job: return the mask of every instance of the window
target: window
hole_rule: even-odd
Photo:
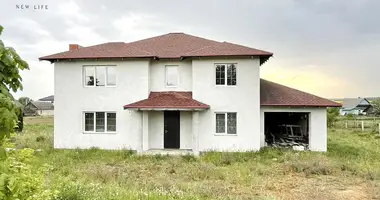
[[[236,85],[236,64],[216,64],[216,85]]]
[[[216,113],[216,133],[219,134],[231,134],[236,135],[237,133],[237,113]]]
[[[85,112],[84,115],[84,132],[99,133],[112,133],[116,132],[116,113],[114,112]]]
[[[179,82],[178,70],[178,66],[165,66],[166,74],[166,86],[170,87],[174,87],[178,86]]]
[[[84,66],[84,84],[85,86],[94,87],[115,86],[116,84],[116,67],[114,66]]]

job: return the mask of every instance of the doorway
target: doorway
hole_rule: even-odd
[[[179,149],[180,147],[180,111],[164,111],[164,148],[175,149]]]
[[[310,113],[304,112],[264,112],[264,126],[265,142],[270,146],[281,147],[285,147],[302,146],[306,149],[308,149],[309,143],[309,125]]]

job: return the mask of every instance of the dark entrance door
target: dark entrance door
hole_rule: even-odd
[[[180,112],[178,111],[164,111],[164,148],[174,148],[179,149],[180,147]]]

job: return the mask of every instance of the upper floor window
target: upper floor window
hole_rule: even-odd
[[[177,87],[179,83],[178,66],[174,65],[167,65],[166,67],[165,65],[166,77],[166,86],[169,87]]]
[[[84,75],[84,85],[87,86],[97,87],[108,86],[115,86],[116,84],[116,66],[85,66],[83,67]]]
[[[236,64],[216,64],[216,85],[236,85]]]

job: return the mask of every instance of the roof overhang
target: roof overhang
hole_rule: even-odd
[[[160,111],[170,110],[193,111],[198,111],[208,109],[210,106],[196,100],[192,98],[192,92],[167,91],[165,92],[151,92],[148,98],[132,103],[128,104],[123,107],[124,109],[137,110],[148,110],[155,111],[153,110]]]
[[[128,108],[124,107],[124,110],[128,109],[128,110],[145,111],[202,111],[207,109],[209,108],[167,108],[161,107],[163,108],[157,107],[149,107],[143,108],[145,107],[139,108]]]

